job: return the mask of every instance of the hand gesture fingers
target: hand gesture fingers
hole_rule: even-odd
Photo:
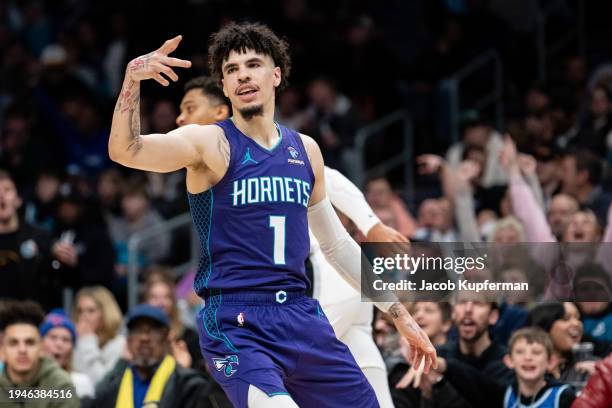
[[[175,58],[171,57],[167,57],[163,59],[162,60],[162,61],[165,65],[173,67],[188,68],[192,67],[191,66],[191,61]]]
[[[178,76],[171,67],[189,68],[191,65],[191,61],[168,57],[168,54],[176,50],[182,38],[180,35],[167,41],[157,50],[153,52],[137,58],[131,61],[128,65],[128,73],[131,79],[138,81],[148,79],[153,79],[164,86],[169,86],[169,81],[161,74],[163,73],[168,78],[175,82],[178,80]]]
[[[179,35],[171,39],[165,41],[164,44],[157,50],[162,54],[167,55],[176,50],[178,46],[182,39],[182,35]]]

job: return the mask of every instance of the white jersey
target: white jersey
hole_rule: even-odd
[[[361,295],[341,277],[339,273],[327,262],[314,235],[310,231],[310,258],[313,268],[313,296],[318,300],[333,328],[338,339],[345,343],[375,391],[381,408],[393,408],[393,403],[390,394],[385,365],[381,355],[373,340],[372,332],[373,304],[361,301]],[[325,167],[326,192],[333,206],[350,218],[365,236],[380,221],[366,201],[360,190],[338,171]]]

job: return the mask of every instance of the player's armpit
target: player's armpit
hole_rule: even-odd
[[[315,182],[310,196],[309,206],[313,206],[323,200],[326,196],[326,192],[324,172],[324,161],[318,144],[310,137],[304,134],[300,134],[303,143],[315,177]]]

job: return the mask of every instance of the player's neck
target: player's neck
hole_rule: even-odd
[[[279,137],[272,115],[268,114],[264,111],[264,115],[258,115],[246,120],[237,112],[232,118],[235,125],[241,132],[252,139],[259,144],[267,148],[271,148],[277,144]]]

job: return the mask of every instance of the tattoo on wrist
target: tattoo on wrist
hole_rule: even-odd
[[[404,308],[402,304],[398,302],[396,302],[390,307],[389,312],[393,319],[396,319],[400,317]]]

